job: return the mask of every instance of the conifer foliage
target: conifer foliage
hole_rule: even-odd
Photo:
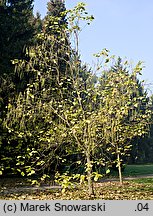
[[[12,72],[11,67],[11,60],[15,59],[19,59],[23,58],[25,51],[24,49],[26,45],[28,45],[33,36],[32,36],[34,32],[33,21],[33,0],[10,0],[6,1],[3,1],[0,6],[1,13],[0,14],[0,42],[1,46],[0,53],[0,67],[1,73],[10,73]]]

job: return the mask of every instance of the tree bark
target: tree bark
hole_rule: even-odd
[[[95,195],[94,194],[93,184],[92,175],[92,165],[90,157],[90,153],[86,153],[87,161],[87,170],[88,168],[87,173],[88,184],[89,196]]]
[[[123,184],[122,174],[121,167],[120,154],[118,152],[117,154],[118,168],[119,177],[120,183],[121,184]]]

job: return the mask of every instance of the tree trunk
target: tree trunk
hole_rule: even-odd
[[[92,165],[90,157],[90,154],[88,153],[86,153],[87,161],[87,174],[88,184],[89,196],[95,195],[94,194],[93,184],[92,177]]]
[[[117,154],[118,168],[119,177],[120,183],[121,184],[123,184],[122,174],[121,167],[120,154],[118,152]]]

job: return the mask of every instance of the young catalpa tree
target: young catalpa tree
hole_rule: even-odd
[[[127,61],[122,63],[120,57],[115,65],[103,73],[100,79],[99,87],[101,107],[98,114],[98,116],[103,140],[107,146],[105,150],[108,155],[114,155],[110,157],[115,158],[115,164],[117,164],[118,169],[119,173],[120,183],[122,183],[122,178],[121,169],[122,159],[127,156],[130,151],[131,147],[131,141],[136,137],[141,137],[149,132],[149,125],[151,116],[151,112],[149,108],[148,100],[146,94],[140,94],[138,79],[137,76],[140,72],[142,70],[142,66],[140,62],[132,70],[130,74],[129,69],[129,65]],[[108,55],[107,60],[108,62]]]
[[[16,70],[20,73],[28,72],[33,74],[33,78],[22,95],[22,92],[16,101],[8,105],[8,113],[5,124],[11,135],[22,140],[19,147],[25,149],[25,153],[17,155],[17,162],[18,170],[23,175],[30,175],[38,172],[39,171],[44,172],[50,168],[55,158],[63,158],[59,154],[58,150],[62,148],[66,150],[67,148],[67,154],[74,149],[74,151],[80,152],[85,157],[86,163],[86,168],[89,191],[89,195],[93,194],[92,179],[92,156],[97,147],[96,138],[96,124],[95,120],[96,106],[96,93],[94,82],[95,77],[88,71],[82,69],[77,52],[69,48],[68,37],[75,29],[79,30],[78,26],[72,25],[72,20],[74,22],[81,10],[81,15],[85,9],[83,4],[79,4],[74,10],[70,11],[71,25],[70,32],[63,24],[59,30],[64,34],[57,35],[44,31],[38,35],[38,44],[30,49],[30,61],[17,61],[17,66]],[[65,62],[65,67],[61,67],[61,61]],[[93,19],[91,17],[87,17],[88,22]],[[46,21],[46,25],[51,22]],[[85,11],[83,15],[87,15]],[[68,59],[64,57],[67,55]],[[61,14],[65,15],[65,12]]]

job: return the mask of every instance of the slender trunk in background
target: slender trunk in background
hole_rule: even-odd
[[[118,170],[119,176],[120,184],[123,184],[122,174],[121,167],[120,155],[121,154],[117,153],[117,158],[118,166]]]

